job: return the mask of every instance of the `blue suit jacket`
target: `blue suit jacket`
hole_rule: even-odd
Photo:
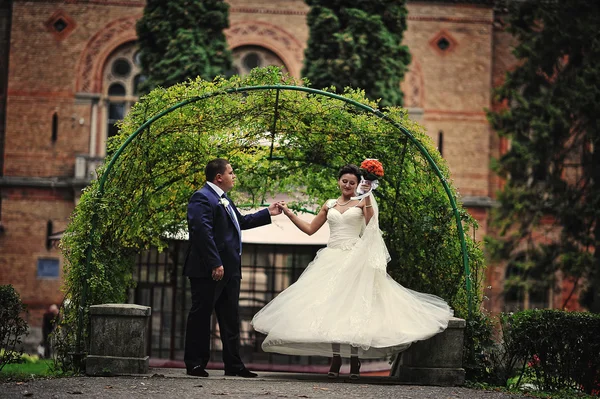
[[[187,214],[190,245],[182,273],[186,276],[196,278],[211,278],[213,269],[219,266],[224,265],[224,278],[231,277],[241,278],[240,236],[232,218],[223,205],[219,202],[220,198],[214,190],[207,184],[192,195],[189,201]],[[267,208],[250,215],[241,215],[234,204],[230,202],[242,230],[261,226],[271,223],[271,218]]]

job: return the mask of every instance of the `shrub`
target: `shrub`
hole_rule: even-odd
[[[500,337],[500,341],[491,346],[487,351],[487,355],[490,365],[488,376],[488,382],[494,385],[508,387],[509,379],[517,374],[517,367],[522,367],[521,372],[521,376],[526,365],[523,344],[528,338],[522,335],[522,331],[513,328],[514,320],[514,313],[505,314],[503,313],[498,316]],[[520,384],[520,378],[515,385]]]
[[[518,351],[526,359],[533,372],[533,382],[540,389],[546,391],[552,391],[570,388],[579,389],[589,394],[600,389],[600,339],[598,335],[600,328],[600,315],[580,312],[569,312],[554,310],[533,310],[516,313],[513,318],[511,332],[519,340]]]
[[[499,315],[498,325],[500,337],[497,343],[493,338],[494,332],[494,320],[485,313],[475,313],[468,319],[465,331],[465,347],[463,363],[466,373],[466,379],[472,382],[480,382],[497,386],[507,387],[509,379],[515,375],[517,366],[524,365],[523,356],[518,345],[523,337],[518,337],[512,329],[512,314],[503,314]]]
[[[7,364],[20,360],[23,351],[22,348],[16,349],[22,342],[22,336],[28,334],[28,326],[21,316],[21,312],[26,312],[26,307],[21,301],[20,297],[11,285],[2,285],[0,288],[0,348],[4,349],[0,354],[0,371]]]
[[[524,377],[542,391],[557,391],[575,389],[583,391],[589,394],[600,391],[600,340],[596,334],[600,329],[600,316],[588,313],[576,313],[553,310],[531,310],[515,313],[498,315],[499,340],[493,340],[493,320],[483,313],[474,315],[467,323],[465,335],[465,353],[464,366],[467,373],[467,379],[472,382],[481,382],[497,386],[508,387],[509,379],[518,376],[517,387]]]
[[[491,318],[483,312],[473,313],[466,321],[465,335],[464,339],[463,364],[466,374],[466,379],[473,382],[487,382],[488,371],[490,367],[487,355],[488,351],[494,344],[492,339],[493,325]]]

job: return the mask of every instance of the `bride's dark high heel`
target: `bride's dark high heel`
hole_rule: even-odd
[[[351,356],[350,361],[350,373],[349,378],[355,380],[359,379],[360,373],[361,362],[357,356]]]
[[[332,358],[330,369],[328,373],[328,378],[335,378],[339,377],[339,372],[342,364],[342,360],[340,355],[336,354],[334,354]]]

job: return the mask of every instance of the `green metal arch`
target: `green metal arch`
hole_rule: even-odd
[[[228,89],[200,96],[196,96],[180,102],[166,109],[152,117],[144,123],[133,133],[126,140],[115,153],[100,179],[98,192],[101,197],[104,192],[104,185],[116,161],[127,146],[144,130],[157,120],[179,108],[208,98],[236,93],[266,90],[279,90],[299,91],[328,97],[345,102],[365,111],[372,113],[385,120],[407,137],[427,160],[430,166],[440,181],[448,197],[455,219],[462,252],[468,302],[468,312],[470,317],[472,309],[472,288],[467,249],[463,227],[456,203],[446,180],[426,148],[404,127],[380,111],[358,102],[333,93],[307,87],[282,85],[260,85]],[[82,289],[82,311],[85,307],[87,296],[87,281],[89,274],[92,250],[91,241],[86,254],[86,271]],[[97,220],[93,217],[90,236],[94,232]],[[79,334],[81,338],[83,317],[80,317]]]

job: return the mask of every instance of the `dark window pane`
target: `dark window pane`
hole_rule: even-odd
[[[549,307],[549,297],[548,293],[549,289],[546,284],[538,282],[537,286],[533,286],[529,291],[530,308],[545,308]]]
[[[251,52],[246,55],[243,60],[243,65],[249,70],[250,70],[261,65],[260,59],[257,53]]]
[[[57,141],[58,127],[58,117],[57,113],[54,113],[52,117],[52,132],[51,137],[52,143],[55,143]]]
[[[50,238],[53,234],[53,222],[50,220],[48,220],[47,223],[46,242],[46,249],[49,250],[52,248],[52,241]]]
[[[450,43],[446,38],[442,37],[437,42],[437,47],[443,51],[447,50],[450,46]]]
[[[136,75],[134,78],[134,86],[133,91],[134,89],[134,95],[138,95],[139,93],[139,85],[146,81],[147,80],[146,76],[142,75]]]
[[[504,294],[505,297],[505,301],[516,302],[514,301],[519,302],[523,301],[524,295],[524,289],[521,287],[513,286],[509,286],[511,287],[505,287]]]
[[[37,260],[37,278],[56,279],[59,277],[59,260],[51,258],[42,258]]]
[[[61,32],[66,28],[68,24],[61,18],[59,18],[54,22],[53,27],[57,32]]]
[[[116,60],[113,64],[112,68],[112,72],[115,76],[124,77],[128,76],[130,74],[131,70],[131,66],[128,60],[120,58]]]
[[[119,130],[117,126],[113,123],[109,123],[108,126],[108,137],[111,137],[117,135]]]
[[[141,66],[141,52],[139,51],[137,51],[134,55],[133,59],[136,66]]]
[[[126,92],[125,88],[122,84],[118,83],[114,83],[109,86],[108,93],[109,96],[125,96]]]
[[[109,122],[115,122],[124,118],[125,114],[125,104],[123,103],[109,103],[109,111],[108,116]]]

